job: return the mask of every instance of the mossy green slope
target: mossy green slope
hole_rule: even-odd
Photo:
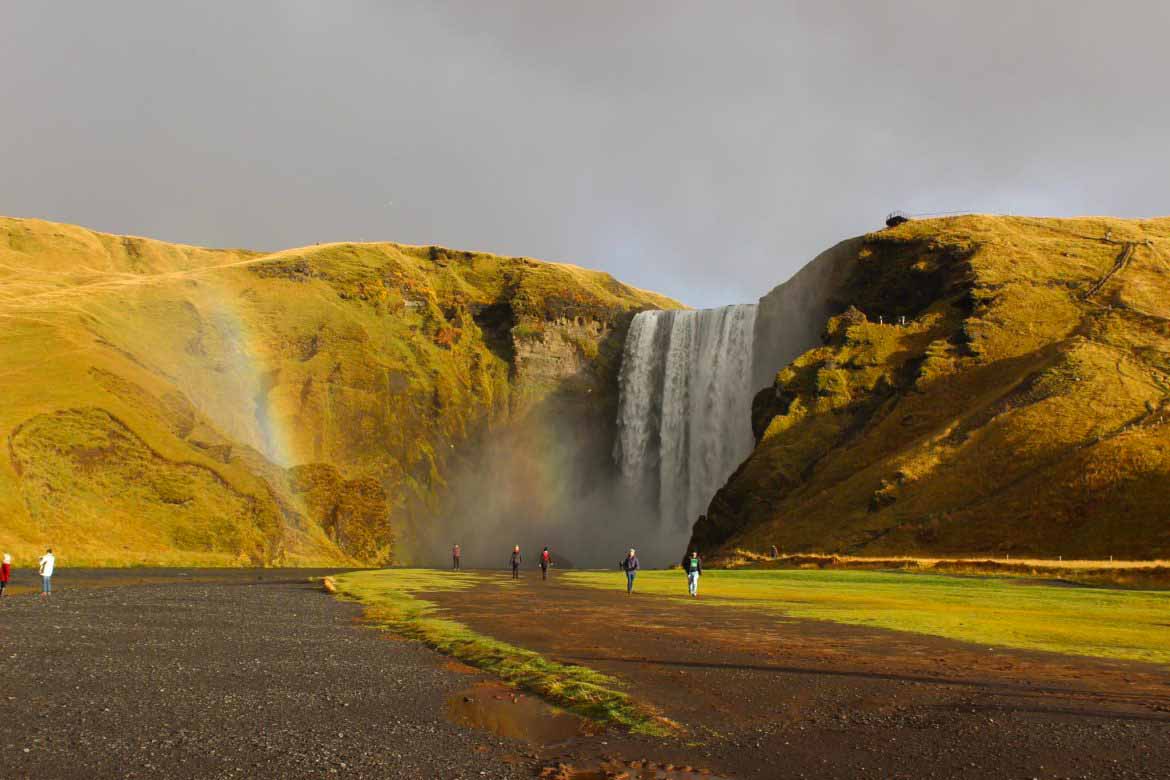
[[[964,554],[987,552],[1051,556],[1151,558],[1170,554],[1170,524],[1165,520],[1170,481],[1170,220],[1050,219],[968,216],[908,223],[864,237],[851,277],[833,295],[839,315],[828,322],[823,343],[780,370],[773,385],[757,397],[753,413],[758,447],[715,498],[694,532],[694,543],[708,550],[767,549],[774,544],[786,551]]]
[[[551,394],[594,391],[603,404],[617,386],[614,348],[635,310],[678,305],[668,299],[620,284],[607,274],[532,259],[391,244],[327,244],[267,254],[242,250],[207,250],[28,219],[0,219],[0,431],[8,445],[0,453],[0,546],[26,561],[52,543],[71,564],[187,563],[228,564],[383,562],[396,555],[395,536],[426,519],[441,499],[448,461],[501,425],[514,425]]]

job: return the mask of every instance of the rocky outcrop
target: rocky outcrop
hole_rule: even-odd
[[[529,396],[539,397],[550,390],[561,387],[567,379],[577,383],[584,389],[590,387],[604,387],[612,381],[612,364],[602,359],[603,347],[617,341],[615,327],[605,319],[597,319],[598,315],[605,317],[605,312],[593,312],[589,318],[579,315],[573,318],[558,318],[546,321],[523,321],[513,331],[513,348],[516,383],[523,387]]]

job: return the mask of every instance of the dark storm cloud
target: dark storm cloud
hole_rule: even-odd
[[[1162,2],[798,2],[339,2],[234,3],[109,0],[103,3],[8,0],[0,34],[0,211],[191,243],[275,248],[326,240],[355,239],[434,243],[579,262],[699,305],[752,300],[837,239],[873,228],[889,209],[1143,216],[1170,212],[1168,5]]]

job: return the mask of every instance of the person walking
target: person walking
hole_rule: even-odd
[[[0,597],[5,596],[5,591],[11,575],[11,554],[5,553],[0,564]]]
[[[461,570],[461,549],[459,544],[455,544],[452,549],[453,563],[453,570]]]
[[[39,572],[42,579],[42,588],[41,599],[47,599],[51,594],[51,580],[55,567],[55,557],[50,547],[39,561]]]
[[[522,558],[519,545],[514,547],[511,556],[512,579],[519,579],[519,569],[522,562]]]
[[[639,562],[634,548],[630,548],[626,558],[622,561],[621,566],[622,570],[626,573],[627,581],[627,595],[632,594],[636,574],[639,568]]]
[[[689,593],[691,597],[697,597],[697,591],[699,579],[702,571],[701,559],[699,557],[697,551],[692,551],[685,564],[685,568],[687,575]]]
[[[551,554],[548,547],[545,546],[541,554],[539,563],[542,574],[542,580],[547,580],[547,576],[548,570],[551,564]]]

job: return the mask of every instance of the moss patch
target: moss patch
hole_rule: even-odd
[[[551,702],[604,725],[616,725],[638,733],[665,735],[671,730],[668,722],[633,702],[616,679],[582,666],[556,663],[537,653],[487,637],[442,614],[434,603],[419,597],[418,593],[463,589],[482,584],[486,580],[480,575],[400,569],[350,573],[333,578],[337,592],[364,605],[368,620],[378,626],[422,642],[444,654],[490,673],[511,684],[541,696]]]

